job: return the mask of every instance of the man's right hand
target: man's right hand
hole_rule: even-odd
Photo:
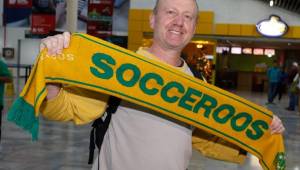
[[[68,48],[70,41],[70,33],[68,32],[64,32],[63,34],[59,34],[54,36],[50,36],[45,38],[41,40],[40,49],[40,51],[44,49],[45,48],[47,48],[49,56],[50,55],[52,55],[61,54],[61,53],[64,48]]]
[[[70,33],[68,32],[64,32],[63,34],[59,34],[54,36],[50,36],[41,40],[40,49],[41,52],[44,48],[47,48],[48,52],[48,55],[54,55],[61,54],[63,49],[66,48],[68,48],[70,41]],[[52,84],[47,84],[47,88],[48,92],[46,99],[48,100],[53,98],[57,96],[60,90],[61,84],[50,83]]]

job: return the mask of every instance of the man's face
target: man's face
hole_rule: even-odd
[[[196,2],[193,0],[160,0],[158,5],[156,14],[151,15],[150,22],[151,27],[154,29],[154,43],[156,43],[160,46],[164,48],[171,49],[182,50],[191,39],[193,36],[195,31],[197,15],[198,11],[197,12]]]

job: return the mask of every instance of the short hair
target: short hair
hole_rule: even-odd
[[[155,7],[154,5],[153,12],[155,14],[157,14],[158,10],[157,12],[158,8],[159,0],[156,0]],[[196,4],[197,13],[199,11],[199,6],[198,8],[197,0],[194,0]],[[199,14],[197,14],[197,15],[198,15]]]
[[[296,67],[298,67],[298,63],[297,62],[293,62],[292,65]]]

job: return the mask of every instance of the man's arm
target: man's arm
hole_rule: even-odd
[[[46,86],[48,92],[45,100],[42,105],[41,110],[42,115],[47,119],[51,120],[60,121],[72,121],[76,124],[84,124],[92,121],[96,119],[102,115],[106,108],[106,104],[109,96],[98,93],[93,92],[88,90],[82,89],[73,86],[67,86],[57,83],[48,83]],[[66,32],[65,33],[53,36],[50,36],[42,40],[40,46],[40,51],[46,48],[47,50],[47,54],[53,56],[53,57],[58,54],[61,54],[64,48],[68,48],[70,41],[70,33]]]
[[[0,76],[0,82],[7,83],[8,83],[12,82],[12,78],[8,76]]]
[[[285,130],[285,128],[281,120],[278,116],[274,115],[273,116],[273,117],[272,121],[270,125],[271,134],[282,134]]]
[[[66,48],[68,48],[70,41],[70,37],[71,37],[69,32],[65,32],[62,34],[57,35],[53,36],[50,36],[46,38],[41,40],[40,48],[40,52],[41,51],[46,48],[47,48],[47,51],[48,55],[52,55],[53,56],[59,54],[61,54],[63,49]],[[51,83],[53,84],[47,84],[46,87],[48,91],[48,95],[47,95],[46,99],[49,100],[57,96],[59,93],[61,86],[60,84],[55,84]]]
[[[106,109],[107,102],[108,100],[108,96],[103,94],[73,86],[65,86],[67,87],[62,87],[57,95],[51,99],[46,100],[42,103],[41,112],[43,116],[47,119],[57,121],[72,121],[76,124],[83,124],[88,123],[96,119],[102,115]]]

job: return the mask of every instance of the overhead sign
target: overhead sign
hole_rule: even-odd
[[[112,21],[113,17],[114,1],[112,0],[89,0],[88,3],[88,14],[87,29],[87,33],[94,36],[101,38],[105,38],[111,35],[112,33]]]
[[[272,15],[268,18],[270,19],[266,19],[259,22],[258,23],[256,26],[258,32],[263,35],[269,37],[280,37],[284,35],[288,30],[288,26],[285,22],[281,20],[279,16],[276,15]]]

